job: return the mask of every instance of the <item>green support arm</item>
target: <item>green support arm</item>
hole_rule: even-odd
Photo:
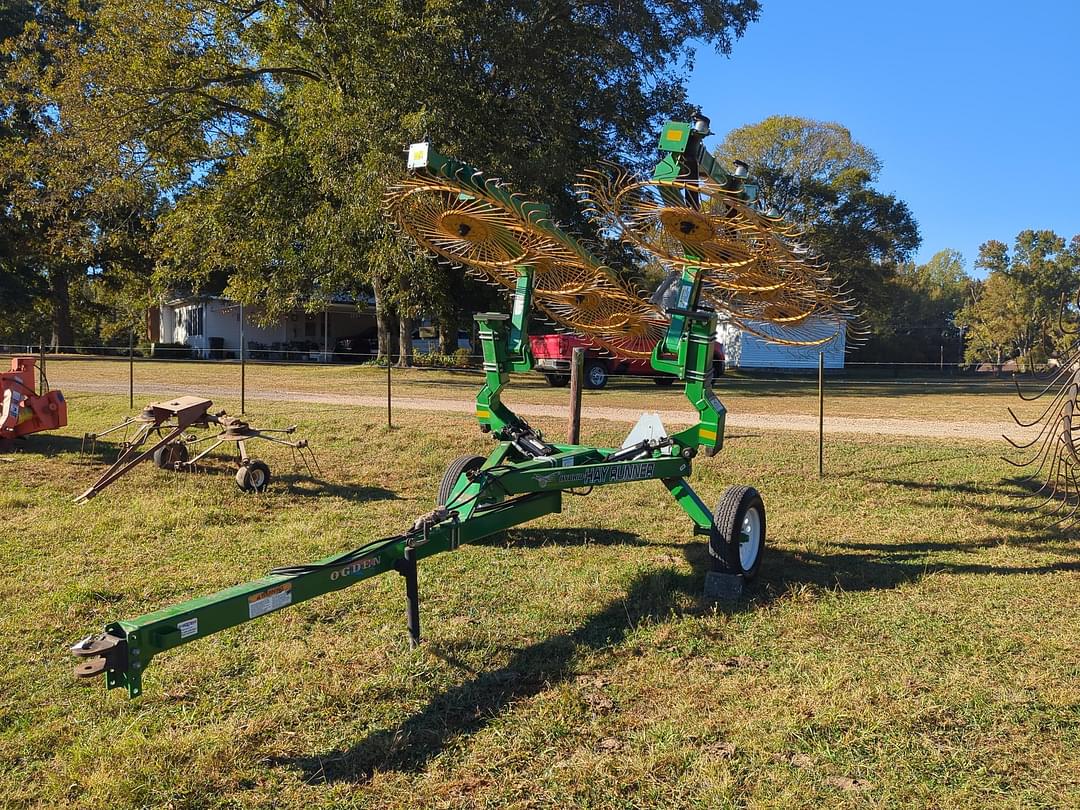
[[[700,308],[702,279],[699,268],[689,264],[682,271],[676,293],[675,306],[668,311],[671,320],[665,335],[653,352],[651,363],[656,370],[676,375],[685,382],[685,395],[700,416],[697,424],[678,433],[673,438],[681,445],[687,447],[704,447],[708,456],[718,452],[723,442],[725,409],[712,390],[711,381],[716,330],[716,313]],[[693,180],[703,176],[732,189],[740,198],[751,199],[748,184],[725,172],[703,146],[703,136],[688,123],[669,121],[662,130],[658,147],[665,154],[654,169],[653,179],[658,181]],[[687,192],[681,188],[661,185],[659,190],[667,203],[681,207],[693,207],[696,201],[686,199]],[[696,257],[688,253],[687,258],[692,260]]]
[[[525,429],[526,423],[501,402],[501,392],[509,381],[510,372],[531,372],[534,363],[527,332],[528,315],[531,301],[533,274],[532,267],[519,267],[513,300],[512,315],[508,316],[502,313],[480,313],[476,315],[482,347],[485,384],[477,394],[476,416],[485,432],[489,431],[498,436],[503,436],[508,427]]]

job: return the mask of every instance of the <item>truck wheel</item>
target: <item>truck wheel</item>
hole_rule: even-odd
[[[561,374],[549,373],[544,375],[548,383],[552,387],[565,387],[569,382],[569,375]]]
[[[585,376],[584,381],[584,387],[591,389],[601,389],[605,387],[608,381],[608,373],[606,368],[603,363],[596,361],[590,361],[585,364],[584,369]]]
[[[183,463],[187,461],[189,456],[186,445],[178,442],[173,442],[156,449],[153,454],[153,462],[159,469],[176,470],[176,463]]]
[[[252,460],[237,470],[236,480],[240,489],[247,492],[262,492],[268,486],[271,477],[268,465],[260,460]]]
[[[709,553],[712,558],[714,570],[734,574],[740,574],[747,580],[753,579],[759,569],[766,536],[766,514],[762,498],[754,488],[747,486],[730,486],[723,494],[716,508],[709,541]]]
[[[725,372],[725,360],[715,360],[713,365],[714,371],[714,376],[717,377],[723,376]]]
[[[664,375],[662,376],[656,376],[652,378],[655,385],[663,387],[670,387],[676,382],[677,378],[669,375]]]
[[[482,456],[474,455],[464,455],[452,461],[446,470],[439,487],[436,506],[446,506],[456,483],[463,474],[476,471],[482,467],[486,459]]]

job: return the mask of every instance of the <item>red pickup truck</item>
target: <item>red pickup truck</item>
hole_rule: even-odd
[[[604,356],[600,350],[583,338],[568,334],[530,335],[530,346],[535,362],[535,368],[543,374],[551,386],[558,387],[565,386],[569,381],[572,350],[577,347],[586,348],[583,386],[592,389],[604,388],[612,374],[638,375],[652,378],[657,385],[672,385],[677,379],[673,376],[655,371],[647,359],[629,359]],[[725,358],[722,344],[717,341],[714,345],[714,375],[719,376],[724,373]]]

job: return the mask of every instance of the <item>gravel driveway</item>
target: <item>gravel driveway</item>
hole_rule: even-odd
[[[834,417],[825,416],[825,431],[830,434],[883,435],[994,441],[1010,431],[1007,423],[876,418]],[[773,414],[761,412],[729,412],[726,421],[727,428],[816,432],[818,427],[817,415]],[[383,408],[386,403],[385,397],[256,390],[247,392],[246,398],[253,401],[300,402]],[[437,399],[397,396],[393,398],[393,409],[472,413],[476,404],[471,400]],[[221,392],[211,387],[186,386],[182,392],[162,384],[138,384],[135,393],[170,397],[183,393],[213,398]],[[613,408],[584,405],[583,418],[634,423],[642,411],[629,408]],[[81,380],[65,384],[68,391],[111,394],[127,394],[127,386],[122,384]],[[514,410],[524,416],[568,417],[567,406],[514,403]],[[682,411],[658,411],[665,425],[685,425],[694,423],[694,415],[689,409]]]

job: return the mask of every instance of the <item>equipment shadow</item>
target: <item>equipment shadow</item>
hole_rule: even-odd
[[[43,432],[5,442],[0,442],[1,453],[15,456],[24,454],[38,456],[51,457],[63,455],[77,457],[68,460],[83,460],[87,463],[98,463],[98,458],[100,451],[96,454],[92,454],[88,451],[82,452],[83,441],[81,436],[59,435]]]
[[[730,614],[756,609],[805,586],[850,591],[889,589],[934,573],[1021,575],[1080,569],[1080,562],[1067,561],[1041,566],[1020,567],[932,561],[927,555],[983,548],[983,544],[918,541],[897,545],[862,543],[837,544],[841,553],[810,553],[768,549],[756,582],[750,584],[742,599],[726,603],[706,603],[701,597],[710,559],[705,541],[685,544],[652,544],[633,534],[616,531],[560,530],[520,530],[488,543],[504,542],[518,548],[536,548],[558,542],[574,545],[679,547],[693,570],[688,573],[682,565],[663,565],[634,579],[624,596],[616,599],[572,629],[515,651],[505,665],[485,672],[462,665],[457,650],[428,646],[434,655],[468,673],[469,679],[440,693],[398,725],[373,732],[349,748],[308,756],[279,757],[270,763],[300,770],[306,783],[364,782],[381,770],[412,772],[421,770],[456,739],[479,732],[514,702],[529,698],[577,675],[576,664],[584,652],[617,647],[640,622],[664,623],[674,616],[719,611]]]
[[[357,486],[334,483],[302,473],[295,472],[275,476],[275,480],[286,485],[290,494],[307,498],[336,498],[355,503],[361,503],[384,500],[405,500],[395,492],[378,486]],[[275,483],[271,480],[271,487]]]

